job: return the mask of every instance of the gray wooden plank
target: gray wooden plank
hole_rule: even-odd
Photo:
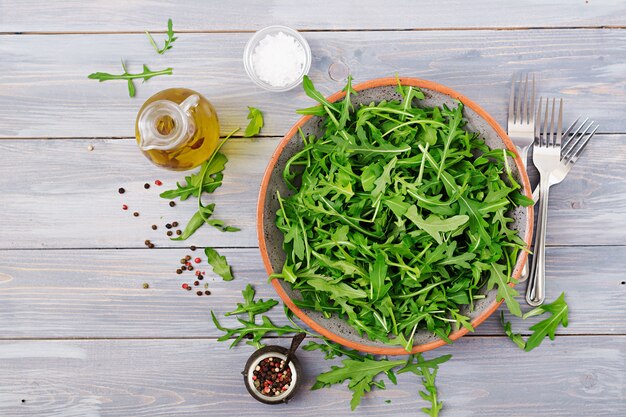
[[[206,270],[211,295],[200,297],[181,288],[182,282],[193,283],[192,274],[188,272],[181,276],[175,273],[181,257],[188,254],[205,258],[201,251],[192,252],[183,249],[147,250],[94,250],[0,251],[0,339],[29,338],[128,338],[217,337],[223,335],[211,324],[210,309],[214,310],[226,326],[237,326],[233,317],[224,318],[222,314],[235,308],[237,303],[242,301],[241,290],[249,283],[256,287],[258,298],[278,298],[269,284],[257,249],[219,249],[231,264],[236,280],[223,283],[203,262],[200,267]],[[626,334],[625,284],[623,271],[626,267],[626,247],[579,247],[575,248],[549,248],[547,254],[547,300],[553,300],[564,290],[570,307],[570,326],[559,330],[559,334]],[[477,335],[503,335],[498,315],[496,314],[478,328]],[[288,324],[281,308],[277,307],[270,315],[277,323]],[[513,318],[514,329],[527,332],[533,321],[522,322]],[[150,289],[142,289],[143,282],[150,284]],[[523,293],[524,285],[520,283],[519,290]]]
[[[547,3],[539,3],[529,0],[503,3],[494,8],[490,1],[482,0],[470,3],[458,0],[433,3],[422,2],[418,5],[408,0],[380,2],[369,0],[354,2],[337,2],[322,0],[313,3],[278,0],[259,2],[240,0],[225,2],[196,2],[189,0],[172,3],[155,3],[147,0],[127,2],[121,1],[97,2],[75,2],[66,0],[53,2],[6,0],[0,3],[0,29],[4,32],[41,32],[124,31],[163,30],[168,17],[172,17],[176,28],[183,30],[217,31],[222,30],[255,30],[271,24],[287,24],[299,29],[337,30],[342,29],[381,29],[515,27],[555,27],[623,25],[626,20],[626,9],[620,0],[593,2],[560,0]]]
[[[53,140],[0,140],[0,216],[4,223],[0,233],[0,248],[142,248],[146,239],[151,239],[159,248],[203,244],[232,247],[256,247],[256,205],[262,174],[280,138],[259,138],[254,140],[234,139],[223,148],[230,159],[225,170],[224,185],[205,201],[216,202],[215,217],[242,228],[238,233],[222,233],[204,226],[186,244],[169,241],[162,226],[170,220],[185,224],[195,211],[195,201],[187,200],[172,208],[157,193],[183,179],[184,173],[166,171],[153,166],[139,153],[133,140],[97,140],[83,139]],[[551,190],[547,239],[548,245],[626,245],[626,137],[622,135],[598,135],[592,141],[565,181]],[[143,187],[144,182],[152,182],[157,178],[165,182],[163,187],[152,186],[147,192]],[[117,193],[119,186],[128,190],[123,196]],[[155,232],[149,226],[155,223],[162,228]],[[131,217],[134,210],[140,211],[140,218]],[[122,203],[130,206],[127,212],[121,210]],[[89,144],[94,146],[94,151],[88,151]]]
[[[224,344],[207,340],[102,340],[98,341],[0,341],[0,413],[5,417],[36,415],[41,417],[130,416],[282,416],[316,416],[327,413],[337,416],[421,415],[418,408],[427,405],[417,394],[421,386],[416,376],[409,373],[398,376],[398,385],[389,384],[386,390],[375,390],[365,396],[355,413],[349,407],[350,393],[345,385],[314,391],[308,390],[316,376],[338,361],[324,361],[320,352],[300,352],[304,378],[302,387],[288,405],[269,406],[258,403],[246,392],[239,373],[253,349],[247,346],[229,351]],[[622,415],[626,398],[626,337],[562,337],[530,353],[521,352],[504,338],[486,338],[460,341],[456,346],[438,349],[437,354],[451,353],[454,358],[441,366],[436,381],[440,397],[444,402],[443,416],[577,417]]]
[[[182,34],[173,49],[163,56],[157,55],[142,34],[2,36],[0,52],[4,59],[0,61],[0,137],[132,137],[136,111],[147,97],[167,87],[185,86],[205,94],[216,106],[225,133],[238,126],[246,126],[247,105],[263,109],[267,117],[263,134],[281,136],[297,119],[295,109],[312,104],[299,87],[287,93],[273,94],[257,87],[246,77],[241,58],[249,33],[213,33],[209,34]],[[345,65],[358,81],[397,74],[431,79],[456,89],[478,102],[501,123],[505,123],[510,81],[513,73],[524,70],[538,72],[538,94],[564,96],[567,121],[583,114],[596,119],[604,132],[626,132],[622,110],[626,104],[622,63],[626,55],[626,32],[622,30],[570,30],[337,32],[305,32],[314,56],[310,75],[324,94],[342,89],[344,80],[332,80],[329,71],[332,64]],[[97,71],[117,73],[120,69],[119,58],[127,59],[129,70],[136,71],[144,62],[154,69],[174,67],[174,75],[154,78],[138,87],[137,98],[129,99],[125,82],[97,82],[86,78],[88,74]]]

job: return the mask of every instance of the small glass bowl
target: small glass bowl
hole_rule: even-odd
[[[281,92],[290,90],[299,85],[302,81],[304,75],[308,74],[312,60],[311,51],[308,43],[302,35],[297,31],[289,27],[280,25],[272,25],[264,28],[256,32],[247,43],[245,47],[243,57],[244,67],[249,78],[257,85],[269,91]],[[305,63],[301,73],[297,79],[292,83],[285,86],[273,86],[261,80],[254,71],[254,67],[252,62],[252,58],[255,49],[261,40],[262,40],[268,35],[274,35],[280,32],[292,36],[301,44],[305,52]]]

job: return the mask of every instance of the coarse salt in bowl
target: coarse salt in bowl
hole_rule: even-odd
[[[246,44],[243,57],[245,70],[253,82],[264,89],[277,92],[290,90],[300,84],[304,76],[308,73],[311,63],[311,50],[306,40],[294,29],[280,25],[273,25],[257,31]]]

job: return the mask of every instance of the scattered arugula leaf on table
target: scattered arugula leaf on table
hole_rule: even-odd
[[[173,45],[172,44],[178,39],[174,35],[172,18],[169,18],[167,26],[167,34],[168,38],[165,41],[164,48],[159,48],[150,33],[146,29],[145,33],[154,49],[159,54],[164,54],[167,50],[172,49]]]
[[[214,272],[223,278],[224,281],[232,281],[234,278],[232,274],[230,265],[227,262],[225,256],[220,256],[218,252],[214,248],[206,247],[204,251],[207,258],[207,262],[211,265]]]
[[[192,196],[197,197],[197,210],[187,223],[181,235],[170,239],[177,241],[186,240],[205,224],[207,224],[223,232],[234,232],[241,229],[227,225],[222,220],[210,219],[216,207],[214,203],[206,205],[202,205],[202,193],[213,193],[222,183],[223,173],[227,160],[226,156],[219,151],[224,144],[240,129],[238,128],[231,132],[220,142],[210,158],[201,165],[199,172],[185,177],[186,184],[182,185],[177,182],[177,188],[160,193],[160,197],[168,199],[179,198],[182,202]]]
[[[443,406],[443,402],[439,400],[435,383],[435,379],[438,371],[438,365],[447,361],[451,358],[451,355],[445,355],[435,359],[427,361],[424,360],[421,354],[411,355],[410,356],[406,366],[398,371],[399,374],[406,372],[411,372],[421,377],[423,386],[426,391],[419,391],[420,396],[431,404],[430,408],[425,407],[420,410],[431,417],[437,417]]]
[[[129,73],[125,65],[124,61],[122,61],[123,74],[113,74],[101,72],[96,72],[88,75],[88,78],[97,80],[101,82],[112,80],[127,80],[129,94],[130,98],[135,96],[136,90],[132,80],[142,78],[144,82],[156,76],[163,75],[172,75],[172,68],[168,68],[158,71],[153,71],[149,69],[147,65],[144,64],[142,73],[134,74]]]
[[[247,137],[251,137],[257,135],[260,131],[264,124],[263,114],[259,109],[248,106],[249,112],[247,117],[250,121],[245,131],[244,136]]]
[[[532,335],[525,341],[521,335],[513,333],[510,322],[505,322],[503,313],[501,313],[501,322],[504,328],[505,334],[521,349],[527,352],[532,350],[539,346],[547,336],[553,341],[555,337],[556,331],[561,324],[564,328],[568,326],[568,315],[569,309],[565,299],[565,293],[562,293],[557,299],[551,303],[541,305],[526,313],[521,317],[525,319],[547,313],[551,313],[549,317],[533,325],[528,329],[533,331]]]
[[[278,304],[278,301],[271,299],[265,301],[261,299],[257,301],[254,301],[255,291],[249,283],[242,292],[244,299],[244,303],[237,303],[237,308],[234,310],[225,314],[227,316],[242,314],[247,313],[250,322],[254,320],[255,315],[265,313]]]

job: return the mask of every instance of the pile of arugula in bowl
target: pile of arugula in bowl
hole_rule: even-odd
[[[519,251],[527,246],[510,226],[514,219],[506,215],[519,205],[531,205],[532,201],[520,193],[520,186],[511,173],[506,157],[514,155],[503,149],[490,150],[478,134],[464,130],[463,107],[460,102],[455,108],[418,106],[423,94],[418,88],[397,84],[402,100],[378,102],[354,108],[350,96],[355,94],[349,77],[343,101],[330,104],[305,77],[304,91],[321,104],[298,112],[323,117],[323,134],[319,137],[301,135],[305,146],[288,161],[282,177],[294,194],[287,197],[278,195],[279,203],[276,224],[283,234],[286,260],[281,273],[272,275],[290,283],[303,297],[295,305],[343,318],[361,334],[365,334],[372,340],[401,345],[410,352],[416,331],[424,329],[445,340],[461,326],[473,331],[469,318],[461,310],[483,296],[480,289],[498,287],[498,299],[504,298],[512,314],[521,315],[520,306],[513,298],[517,291],[508,286]]]

